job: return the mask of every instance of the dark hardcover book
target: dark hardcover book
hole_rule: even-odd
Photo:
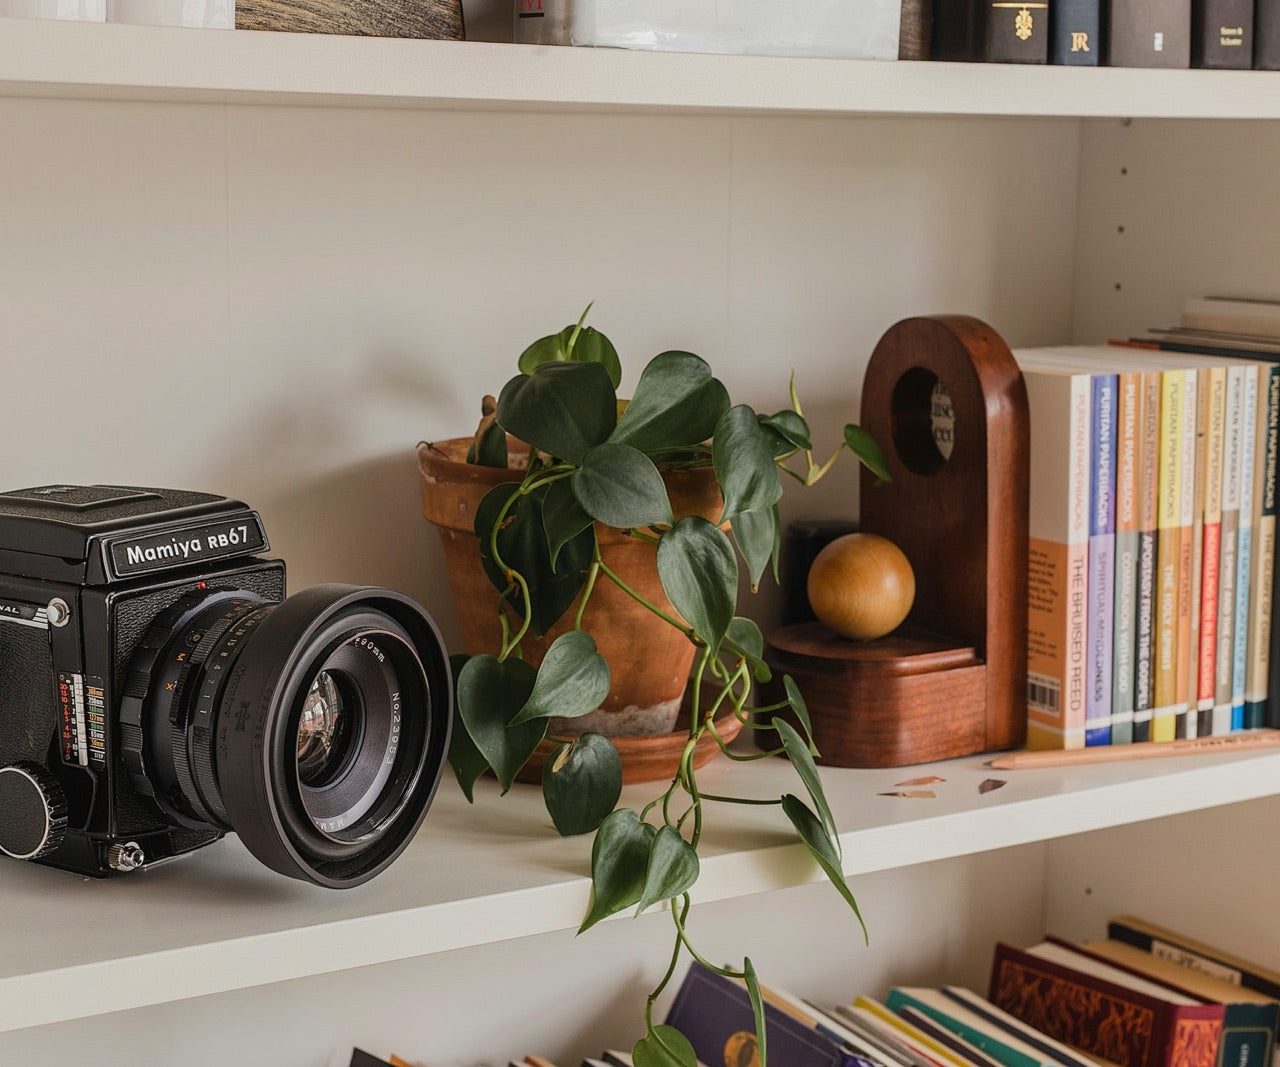
[[[1121,915],[1108,922],[1107,937],[1112,940],[1121,941],[1189,967],[1227,978],[1243,987],[1280,1001],[1280,972],[1274,971],[1169,929],[1131,915]]]
[[[1105,31],[1107,64],[1113,66],[1187,68],[1190,64],[1191,0],[1124,0],[1110,4]]]
[[[756,1047],[755,1021],[747,990],[743,984],[692,964],[666,1018],[666,1022],[679,1030],[689,1040],[699,1060],[708,1064],[748,1062]],[[833,1040],[772,1003],[765,1002],[765,1014],[769,1059],[793,1067],[867,1067],[868,1061],[845,1050]]]
[[[1010,3],[1003,0],[939,0],[934,10],[932,58],[936,60],[1043,64],[1047,62],[1051,12],[1049,2]]]
[[[1280,1025],[1280,1004],[1261,993],[1247,990],[1223,977],[1183,966],[1161,955],[1157,955],[1121,941],[1108,939],[1103,941],[1090,941],[1078,946],[1080,950],[1130,972],[1144,976],[1186,994],[1222,1004],[1224,1008],[1223,1029],[1218,1051],[1217,1067],[1245,1067],[1270,1064],[1277,1030]]]
[[[1256,0],[1254,11],[1254,44],[1253,65],[1255,69],[1280,70],[1280,0]]]
[[[1114,967],[1095,961],[1063,945],[1046,941],[1026,951],[1001,942],[995,948],[989,997],[994,1004],[1051,1037],[1121,1067],[1215,1067],[1224,1013],[1223,1006],[1160,991],[1152,982],[1139,985],[1137,979],[1125,980]]]
[[[1051,11],[1050,62],[1060,65],[1098,66],[1102,59],[1102,0],[1055,0]]]
[[[1253,62],[1254,0],[1192,0],[1192,23],[1191,66],[1200,68],[1223,69],[1251,69]]]
[[[375,1056],[357,1048],[353,1050],[349,1067],[390,1067],[388,1062]]]

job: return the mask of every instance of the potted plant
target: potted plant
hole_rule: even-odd
[[[681,1035],[652,1021],[653,1003],[671,978],[683,949],[715,971],[744,979],[753,1003],[764,1063],[762,1000],[751,962],[729,971],[700,958],[685,929],[705,817],[719,803],[774,803],[862,923],[857,905],[842,876],[835,826],[820,783],[803,698],[790,679],[784,679],[785,701],[759,711],[791,709],[800,730],[781,717],[752,718],[752,683],[769,678],[760,628],[737,612],[740,566],[754,588],[778,556],[783,475],[810,486],[847,447],[880,478],[887,477],[879,448],[857,425],[845,426],[841,444],[824,463],[815,463],[810,435],[792,382],[789,407],[764,416],[732,400],[702,358],[680,350],[660,353],[645,366],[630,401],[618,401],[621,363],[612,343],[584,320],[531,344],[518,359],[518,372],[485,407],[480,427],[465,447],[420,445],[424,508],[429,518],[460,512],[471,517],[471,533],[441,526],[446,548],[479,562],[491,582],[486,600],[491,646],[456,657],[456,714],[450,762],[468,799],[479,776],[492,770],[505,793],[539,749],[551,746],[542,767],[542,791],[551,818],[562,834],[593,832],[591,904],[579,932],[615,913],[671,901],[676,943],[669,968],[646,1002],[646,1033],[634,1050],[637,1064],[695,1064],[693,1052]],[[591,609],[607,590],[652,620],[688,653],[688,725],[679,736],[665,786],[642,810],[617,807],[624,776],[617,742],[594,730],[574,732],[573,720],[596,715],[611,689],[612,665],[593,635]],[[717,753],[744,762],[785,754],[803,788],[777,798],[707,796],[697,786],[699,761]],[[654,580],[631,578],[610,562],[609,541],[639,548]],[[774,733],[777,741],[743,753],[729,748],[728,739],[741,728]],[[470,489],[456,499],[445,486],[444,462]],[[685,481],[706,481],[713,493],[689,504]]]

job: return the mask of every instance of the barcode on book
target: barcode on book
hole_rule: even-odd
[[[1060,681],[1053,677],[1028,671],[1027,686],[1027,700],[1029,709],[1055,714],[1060,710]]]

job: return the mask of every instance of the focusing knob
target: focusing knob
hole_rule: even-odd
[[[32,762],[23,761],[0,768],[0,843],[0,852],[17,859],[38,859],[55,851],[62,842],[68,824],[68,808],[62,788],[58,782],[46,769]]]

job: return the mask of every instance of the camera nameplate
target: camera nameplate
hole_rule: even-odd
[[[114,578],[130,578],[190,565],[197,565],[265,551],[269,548],[260,518],[253,512],[247,512],[234,518],[202,522],[164,530],[103,539],[104,556]]]

